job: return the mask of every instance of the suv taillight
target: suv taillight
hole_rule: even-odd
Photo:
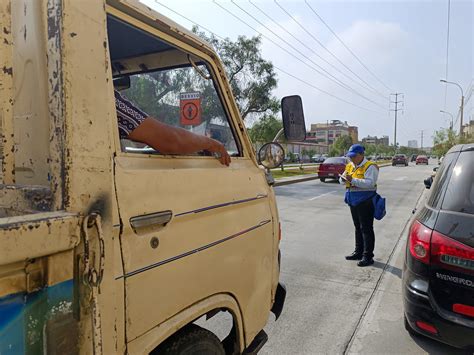
[[[430,242],[432,230],[423,225],[419,221],[415,220],[412,225],[410,229],[409,236],[409,246],[410,254],[416,259],[426,264],[430,264]]]
[[[461,243],[435,231],[434,230],[431,241],[431,248],[432,262],[441,265],[445,268],[474,274],[474,248]]]

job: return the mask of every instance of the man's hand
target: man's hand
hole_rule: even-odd
[[[345,178],[348,182],[352,182],[352,176],[350,175],[346,175]]]
[[[228,153],[223,144],[218,141],[213,139],[208,139],[211,141],[210,144],[209,148],[205,149],[207,150],[211,153],[216,156],[216,157],[221,163],[222,164],[228,166],[230,165],[231,159]]]

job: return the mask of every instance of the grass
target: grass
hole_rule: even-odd
[[[302,170],[298,169],[284,170],[286,171],[276,170],[272,170],[271,172],[274,178],[277,179],[281,178],[299,176],[304,175],[313,174],[317,173],[318,168],[316,167],[312,167],[314,168],[309,168]]]

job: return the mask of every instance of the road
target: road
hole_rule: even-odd
[[[271,319],[266,328],[269,340],[260,353],[265,354],[330,354],[361,353],[424,354],[428,353],[457,354],[462,352],[426,339],[411,338],[403,328],[401,285],[401,273],[406,236],[404,230],[417,203],[423,201],[425,189],[423,182],[435,165],[433,161],[430,166],[388,167],[380,168],[379,193],[387,199],[387,216],[381,221],[375,221],[376,246],[375,251],[375,265],[361,269],[354,261],[346,261],[343,257],[354,250],[353,226],[348,208],[343,202],[344,189],[340,184],[314,181],[279,187],[276,190],[282,227],[282,261],[281,278],[288,288],[287,302],[281,318],[276,322]]]
[[[463,352],[424,338],[410,337],[403,327],[403,313],[401,289],[401,273],[406,236],[405,228],[412,217],[412,211],[418,203],[422,203],[427,195],[423,182],[435,165],[434,160],[429,166],[385,167],[380,169],[378,193],[387,198],[387,216],[381,221],[375,221],[375,264],[365,268],[358,267],[355,261],[346,261],[344,257],[354,250],[354,230],[348,207],[343,203],[344,187],[336,183],[322,183],[317,180],[289,185],[275,188],[282,227],[281,250],[282,254],[281,279],[286,285],[288,292],[284,310],[279,320],[275,322],[272,314],[265,329],[270,338],[259,354],[376,354],[463,354]],[[219,334],[219,329],[230,329],[231,319],[216,319],[217,327],[208,327],[222,337],[225,333]]]

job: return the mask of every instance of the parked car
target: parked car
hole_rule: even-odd
[[[285,159],[284,162],[289,163],[299,163],[301,162],[301,158],[299,153],[289,153]]]
[[[417,156],[416,154],[412,154],[410,160],[410,162],[416,162]]]
[[[312,162],[317,163],[323,163],[325,159],[326,158],[321,155],[314,155],[311,159]]]
[[[406,155],[404,154],[396,154],[392,159],[392,166],[401,165],[408,166],[408,159]]]
[[[403,283],[405,328],[412,334],[421,334],[453,346],[474,350],[474,240],[473,236],[474,226],[474,157],[474,144],[454,146],[446,155],[444,160],[436,173],[428,201],[416,216],[409,230],[403,273]]]
[[[428,157],[424,155],[419,155],[416,159],[416,165],[420,164],[424,164],[428,165],[429,164]]]
[[[346,157],[332,157],[326,159],[319,167],[318,175],[321,182],[326,182],[324,181],[328,178],[339,180],[339,174],[343,174],[345,168],[348,161]]]

